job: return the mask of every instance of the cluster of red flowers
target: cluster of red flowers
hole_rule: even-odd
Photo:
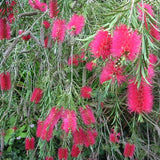
[[[75,157],[79,155],[80,151],[78,147],[78,145],[83,145],[83,144],[87,147],[88,147],[95,144],[95,138],[97,137],[97,133],[96,130],[90,128],[92,123],[93,125],[95,122],[95,118],[93,113],[89,106],[86,106],[86,109],[82,108],[82,107],[79,109],[81,114],[82,119],[85,125],[86,125],[89,127],[86,132],[81,128],[78,129],[77,124],[77,119],[75,111],[62,108],[60,110],[55,107],[52,108],[47,117],[44,121],[38,121],[36,136],[39,137],[44,140],[50,141],[50,140],[52,137],[54,127],[55,127],[60,119],[62,119],[62,123],[61,128],[63,130],[68,134],[70,130],[73,135],[74,142],[71,153],[72,156]],[[68,154],[68,153],[67,149],[63,150],[65,149],[60,148],[58,152],[59,158],[59,159],[66,158]]]
[[[26,138],[25,141],[25,149],[28,150],[33,150],[35,145],[35,141],[34,137],[30,138]]]
[[[14,15],[13,8],[16,3],[15,1],[11,1],[9,4],[9,2],[5,2],[6,4],[6,8],[4,7],[1,8],[0,6],[0,13],[2,16],[2,18],[0,18],[0,40],[5,39],[10,39],[11,35],[11,31],[10,27],[11,29],[10,24],[15,20]]]

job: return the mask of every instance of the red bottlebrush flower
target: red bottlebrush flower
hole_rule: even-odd
[[[43,126],[40,137],[41,137],[41,139],[45,140],[50,141],[50,140],[52,137],[54,127],[57,123],[61,116],[61,111],[59,110],[55,107],[53,107],[50,112],[43,124],[42,124]]]
[[[98,134],[96,131],[97,130],[94,130],[88,129],[85,135],[84,139],[84,143],[86,147],[88,147],[95,144],[95,140]]]
[[[83,145],[84,143],[85,132],[84,132],[82,128],[80,128],[76,130],[73,134],[73,140],[75,145]]]
[[[142,8],[146,10],[144,11],[147,11],[153,18],[153,10],[151,5],[144,3],[145,4],[139,3],[139,4],[141,8],[138,9],[139,14],[138,19],[142,21],[144,15],[144,19],[146,19],[146,13],[141,9]],[[144,12],[144,13],[143,14],[143,12]]]
[[[39,137],[41,136],[41,134],[43,127],[43,121],[38,120],[36,134],[36,136]]]
[[[96,34],[94,38],[90,44],[91,52],[93,53],[94,57],[98,58],[101,57],[104,59],[108,58],[110,56],[111,52],[110,50],[112,41],[111,35],[107,32],[109,31],[105,31],[102,29],[100,30],[99,30]]]
[[[30,140],[30,150],[33,150],[35,145],[35,140],[33,136]]]
[[[25,140],[25,149],[28,150],[30,149],[30,140],[31,139],[27,138]]]
[[[50,19],[51,18],[53,18],[57,16],[59,12],[57,2],[57,0],[50,0],[49,5],[50,12],[49,10]]]
[[[39,102],[42,98],[43,94],[43,90],[42,90],[39,88],[35,88],[33,92],[30,100],[31,102],[35,102],[35,104],[38,104]]]
[[[79,58],[79,55],[73,55],[73,65],[78,66],[79,60],[78,62]],[[71,65],[72,57],[70,57],[68,61],[68,65]]]
[[[43,24],[46,29],[49,29],[50,25],[51,24],[47,21],[43,21]]]
[[[94,115],[92,111],[88,105],[86,105],[86,109],[85,110],[82,106],[80,109],[79,108],[81,116],[84,123],[84,124],[88,125],[96,123],[96,121]]]
[[[112,61],[108,63],[107,63],[103,69],[102,70],[100,77],[100,82],[102,85],[105,81],[112,80],[112,83],[116,82],[114,81],[117,80],[119,85],[120,84],[124,81],[125,81],[125,77],[126,78],[123,74],[123,70],[120,66],[116,65],[117,64],[113,61]]]
[[[85,53],[83,49],[80,56],[80,59],[84,59],[85,57]]]
[[[16,125],[15,127],[12,127],[12,128],[14,131],[14,133],[17,129]]]
[[[63,114],[62,120],[63,118],[62,128],[61,126],[62,130],[63,130],[67,133],[71,130],[73,132],[75,132],[77,128],[77,122],[76,113],[72,110],[73,111],[67,110],[65,110]]]
[[[152,81],[152,79],[155,75],[154,67],[153,63],[154,65],[157,61],[157,56],[153,54],[150,54],[149,57],[149,61],[148,72],[148,76],[151,81]]]
[[[35,141],[35,140],[33,136],[30,140],[30,138],[26,138],[25,141],[25,149],[28,150],[33,150],[34,149]]]
[[[92,88],[85,86],[83,88],[82,86],[80,93],[81,91],[81,97],[89,99],[91,96]]]
[[[10,13],[7,18],[8,22],[10,23],[14,22],[15,19],[14,14],[15,13]]]
[[[135,145],[134,144],[126,143],[124,151],[124,155],[125,157],[129,157],[132,158],[135,150]]]
[[[128,29],[126,25],[122,24],[123,25],[118,26],[114,32],[112,43],[111,52],[112,50],[112,56],[117,57],[125,56],[128,60],[133,61],[140,52],[141,42],[141,38],[138,34],[137,31],[134,31],[134,32],[129,29]]]
[[[1,73],[0,76],[0,80],[1,90],[5,90],[6,91],[11,89],[11,82],[10,73],[8,72],[4,73]]]
[[[84,27],[85,19],[82,15],[80,15],[74,14],[71,18],[70,22],[68,23],[67,28],[69,30],[71,30],[70,34],[73,35],[77,35],[81,32],[83,27]]]
[[[54,21],[52,29],[52,35],[53,39],[59,42],[63,42],[65,37],[66,26],[66,22],[67,21],[58,19]]]
[[[119,139],[120,133],[117,133],[113,130],[115,129],[112,129],[112,133],[110,133],[109,138],[112,143],[117,143],[115,142],[119,143]]]
[[[52,157],[46,157],[46,159],[44,160],[54,160],[54,158]]]
[[[42,3],[38,0],[29,0],[29,4],[35,9],[37,9],[43,12],[45,12],[46,11],[48,7],[46,3]]]
[[[28,35],[24,36],[22,36],[22,39],[26,41],[30,40],[31,37],[29,33]],[[23,30],[19,30],[19,35],[21,35],[24,31]]]
[[[12,1],[10,5],[11,6],[13,7],[16,3],[16,1]]]
[[[92,71],[94,66],[95,68],[97,65],[97,64],[91,61],[91,62],[86,63],[86,69],[90,71]]]
[[[130,79],[130,84],[128,86],[128,91],[127,95],[128,103],[128,109],[132,112],[137,112],[139,114],[143,112],[150,113],[152,109],[153,104],[153,100],[152,89],[150,85],[148,84],[142,79],[139,89],[137,88],[137,84],[133,78],[131,81]]]
[[[155,38],[156,40],[160,41],[160,32],[157,30],[159,29],[157,25],[154,24],[153,27],[151,24],[150,31],[151,36]],[[154,41],[151,37],[151,41],[153,42]]]
[[[49,126],[52,122],[55,126],[56,125],[61,116],[61,111],[55,107],[53,107],[50,111],[47,117],[44,122],[44,125]]]
[[[5,19],[1,18],[0,21],[0,40],[5,39],[10,39],[11,35],[10,25],[8,24],[6,19],[4,18]]]
[[[78,156],[80,153],[81,152],[77,145],[74,144],[72,147],[71,154],[72,157],[78,157]]]
[[[68,156],[68,149],[66,148],[59,148],[58,151],[58,159],[63,160],[61,159],[67,160]]]

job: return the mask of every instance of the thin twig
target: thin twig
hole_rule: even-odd
[[[18,15],[19,19],[21,17],[30,16],[37,15],[39,13],[37,12],[25,12],[27,13],[22,13]]]

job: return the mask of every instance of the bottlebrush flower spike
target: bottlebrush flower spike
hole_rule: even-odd
[[[92,71],[94,66],[95,68],[97,65],[97,64],[91,61],[91,62],[86,63],[86,66],[85,66],[87,70]]]
[[[88,105],[86,105],[86,109],[85,110],[82,106],[80,109],[79,108],[81,116],[84,123],[84,124],[88,125],[96,123],[96,121],[94,115],[92,111]]]
[[[95,140],[98,134],[96,130],[94,130],[88,129],[85,135],[84,139],[84,143],[86,147],[88,147],[95,144]]]
[[[79,60],[78,62],[79,58],[79,55],[73,55],[73,65],[78,66]],[[70,57],[68,61],[68,65],[71,65],[72,58]]]
[[[83,145],[84,143],[85,132],[84,132],[82,128],[80,128],[76,130],[73,134],[73,140],[75,145]]]
[[[141,38],[138,34],[137,31],[131,31],[126,25],[122,24],[123,25],[118,26],[114,32],[112,43],[111,52],[112,50],[112,56],[117,57],[125,56],[128,60],[132,61],[140,54],[141,42]]]
[[[158,31],[160,28],[158,28],[158,26],[154,24],[153,26],[151,25],[150,29],[150,33],[152,37],[153,37],[158,41],[160,41],[160,32]],[[151,37],[151,41],[153,42],[154,41]]]
[[[31,37],[29,33],[28,35],[24,36],[22,36],[22,39],[26,41],[30,40]],[[21,35],[24,31],[23,30],[19,30],[19,35]]]
[[[66,148],[59,148],[58,151],[58,159],[63,160],[61,159],[67,160],[68,156],[68,149]]]
[[[35,140],[33,136],[30,140],[30,138],[26,138],[25,141],[25,149],[28,150],[33,150],[34,149],[35,141]]]
[[[73,35],[77,35],[81,32],[83,27],[84,27],[85,22],[85,18],[81,15],[74,14],[71,18],[70,22],[68,23],[67,28],[69,30],[71,30],[70,34]]]
[[[96,34],[94,38],[90,44],[91,51],[93,54],[93,56],[97,58],[102,57],[104,59],[108,58],[111,54],[111,50],[110,52],[112,40],[111,35],[107,32],[109,31],[105,31],[102,29],[100,30],[96,33]]]
[[[46,29],[49,29],[50,25],[51,24],[47,21],[43,21],[43,24]]]
[[[29,4],[35,9],[37,9],[43,12],[45,12],[46,11],[48,7],[46,3],[42,3],[38,0],[29,0]]]
[[[112,129],[112,133],[110,133],[109,138],[112,143],[117,143],[115,142],[119,143],[119,139],[120,133],[117,133],[113,130],[115,129]]]
[[[42,98],[43,94],[43,90],[39,88],[35,88],[33,92],[30,100],[31,102],[35,102],[35,104],[38,104],[39,102]]]
[[[135,145],[134,144],[126,143],[124,151],[124,155],[125,157],[129,157],[132,158],[135,151]]]
[[[153,100],[152,89],[150,85],[145,82],[146,81],[142,79],[139,89],[137,87],[137,83],[135,83],[135,79],[131,79],[129,84],[128,87],[127,100],[128,98],[128,109],[132,112],[137,112],[139,114],[143,112],[150,113],[152,109],[153,104]]]
[[[53,18],[57,16],[59,12],[57,2],[57,0],[50,0],[49,5],[49,10],[50,8],[49,12],[50,18]]]
[[[27,138],[25,140],[25,149],[28,150],[30,149],[30,140],[31,139]]]
[[[77,128],[77,121],[76,114],[73,110],[69,111],[71,110],[65,110],[62,117],[63,121],[61,129],[62,127],[62,131],[63,130],[67,133],[71,130],[73,132],[75,132]]]
[[[112,80],[112,83],[116,82],[114,81],[117,80],[118,84],[120,84],[124,82],[126,78],[124,74],[123,76],[123,71],[122,67],[121,67],[114,62],[115,61],[110,61],[110,62],[106,64],[104,68],[102,70],[100,77],[100,82],[102,85],[105,81]]]
[[[0,80],[1,90],[5,90],[6,91],[11,89],[11,82],[10,73],[8,72],[4,73],[1,73],[0,76]]]
[[[42,132],[43,126],[43,121],[38,120],[37,126],[36,135],[38,137],[40,137]]]
[[[0,40],[4,39],[8,39],[7,40],[11,38],[11,34],[10,25],[8,24],[6,19],[5,18],[1,18],[0,21]]]
[[[82,86],[80,93],[81,91],[81,97],[89,99],[90,97],[91,99],[91,96],[92,88],[85,86],[83,88]]]
[[[54,158],[52,157],[46,157],[46,159],[44,160],[54,160]]]
[[[55,107],[53,107],[50,112],[49,114],[43,123],[44,124],[41,124],[39,128],[43,127],[42,128],[40,138],[44,140],[50,141],[50,140],[52,137],[54,127],[57,123],[61,116],[61,111]],[[37,130],[38,134],[39,133],[38,131],[38,127]]]
[[[74,144],[72,147],[71,154],[72,157],[78,157],[78,156],[80,153],[81,152],[77,145]]]
[[[154,14],[153,16],[153,10],[151,5],[144,3],[145,4],[139,3],[140,7],[141,7],[140,9],[138,6],[138,12],[139,14],[138,19],[142,21],[144,15],[144,19],[146,19],[146,15],[148,15],[141,9],[142,8],[145,9],[153,18]]]
[[[152,79],[155,75],[154,67],[153,63],[154,65],[157,61],[157,56],[153,54],[150,54],[149,57],[149,61],[148,72],[148,76],[150,80],[151,83],[152,81]]]
[[[58,19],[54,21],[52,29],[52,35],[53,39],[59,42],[63,42],[65,37],[66,26],[66,22],[67,21]]]
[[[33,150],[35,145],[35,140],[33,136],[30,140],[30,150]]]

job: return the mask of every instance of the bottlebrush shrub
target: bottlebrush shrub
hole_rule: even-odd
[[[12,0],[4,0],[0,2],[0,34],[1,38],[0,43],[0,74],[2,74],[0,83],[1,88],[0,95],[0,134],[2,145],[0,152],[2,152],[1,159],[43,159],[54,157],[54,159],[86,159],[116,159],[120,160],[125,158],[142,159],[157,159],[160,150],[158,133],[159,129],[159,67],[158,41],[159,37],[158,14],[158,1],[150,1],[150,5],[153,11],[153,17],[147,13],[147,9],[143,9],[139,7],[139,1],[112,1],[88,1],[83,5],[82,0],[77,1],[49,0],[18,0],[15,6],[11,6]],[[21,40],[21,36],[17,33],[21,29],[29,32],[32,38],[27,43]],[[27,141],[27,153],[25,149],[25,138],[31,135],[35,137],[35,150],[30,152],[30,137]],[[125,145],[130,140],[136,147],[135,154],[130,156],[130,148],[124,155]],[[8,84],[7,71],[12,72],[12,85]],[[50,26],[46,25],[48,29],[46,29],[43,23],[45,21],[51,22]],[[138,18],[140,14],[138,9],[141,9],[142,21]],[[16,125],[18,130],[11,129]],[[146,0],[144,0],[144,5],[148,5]],[[41,88],[34,88],[34,86],[41,86]],[[4,92],[12,87],[9,92]],[[153,130],[155,134],[150,134]],[[146,145],[150,150],[146,149]]]

